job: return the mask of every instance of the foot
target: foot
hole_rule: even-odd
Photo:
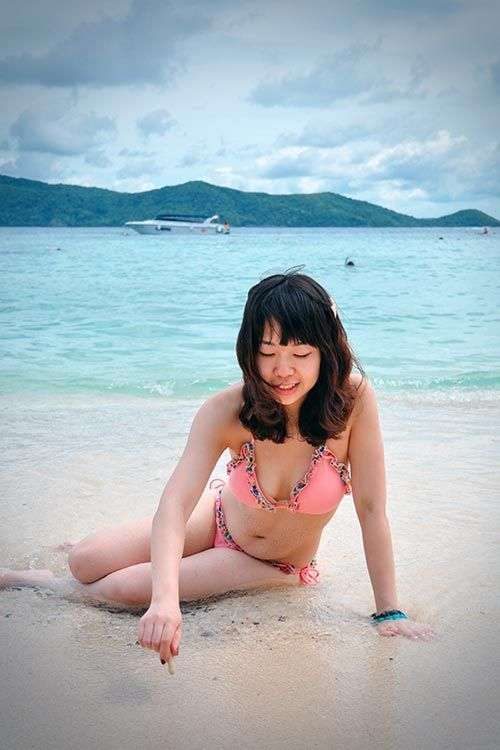
[[[7,588],[13,586],[46,586],[51,589],[56,579],[52,571],[47,569],[43,570],[27,569],[29,570],[13,570],[5,568],[0,568],[0,589]]]

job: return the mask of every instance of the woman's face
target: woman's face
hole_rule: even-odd
[[[276,399],[285,406],[289,406],[305,399],[306,395],[314,386],[319,376],[321,356],[319,349],[308,344],[295,344],[290,341],[286,347],[280,344],[281,333],[278,326],[272,327],[266,323],[257,358],[259,374],[266,383],[271,386]]]

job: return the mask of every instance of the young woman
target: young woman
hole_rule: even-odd
[[[237,342],[237,354],[244,381],[208,399],[196,413],[182,457],[165,487],[154,516],[95,533],[70,548],[69,566],[82,595],[95,600],[150,607],[140,620],[138,636],[140,645],[158,652],[162,663],[178,654],[183,622],[179,602],[263,586],[316,585],[320,578],[315,556],[324,527],[332,519],[344,494],[352,494],[363,537],[364,548],[377,610],[371,618],[381,636],[431,637],[431,628],[411,621],[398,607],[391,537],[387,514],[383,447],[374,392],[352,354],[343,325],[328,293],[312,278],[294,271],[270,276],[250,289]],[[5,571],[3,584],[57,584],[50,571]],[[226,448],[231,453],[226,484],[220,480],[204,491],[217,460]],[[354,363],[361,374],[353,372]]]

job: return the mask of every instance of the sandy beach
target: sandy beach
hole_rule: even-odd
[[[379,401],[385,438],[390,510],[401,606],[438,633],[431,643],[377,637],[367,617],[374,607],[364,560],[360,530],[351,500],[347,496],[323,537],[318,556],[322,581],[319,587],[240,593],[183,605],[184,634],[173,677],[156,657],[135,645],[139,613],[67,601],[46,590],[10,589],[0,593],[0,622],[2,627],[0,736],[2,748],[171,748],[270,748],[392,748],[473,749],[497,747],[498,655],[498,558],[494,534],[498,523],[498,493],[495,460],[499,418],[498,402],[487,399],[454,402],[433,397],[426,403],[384,397]],[[152,399],[27,397],[21,406],[3,399],[1,546],[3,567],[50,567],[59,575],[67,575],[65,554],[53,548],[67,539],[78,539],[97,528],[153,512],[164,483],[180,451],[196,403]],[[222,460],[213,475],[223,476]]]

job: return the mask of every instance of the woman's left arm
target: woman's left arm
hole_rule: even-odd
[[[353,500],[362,531],[363,545],[369,574],[374,594],[376,610],[377,614],[389,610],[398,610],[395,568],[390,527],[386,512],[386,491],[384,451],[375,393],[370,383],[365,380],[360,388],[354,413],[350,435],[348,456],[351,468]],[[433,634],[430,628],[407,619],[390,620],[375,624],[380,635],[389,636],[401,634],[411,638],[427,637]]]

